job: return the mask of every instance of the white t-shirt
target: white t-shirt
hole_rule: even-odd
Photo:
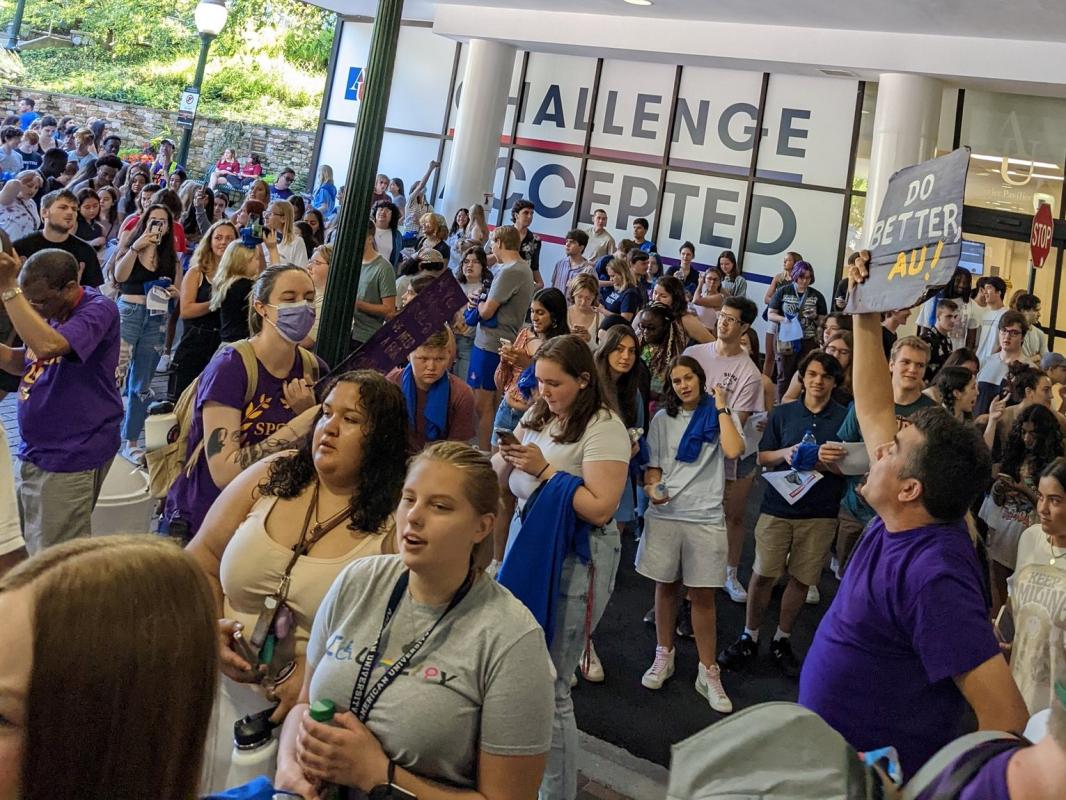
[[[1053,556],[1053,552],[1048,537],[1039,523],[1029,527],[1022,533],[1018,543],[1015,571],[1016,575],[1022,568],[1031,564],[1042,565],[1048,565]],[[1062,570],[1066,570],[1066,555],[1061,555],[1056,560],[1055,567]]]
[[[391,229],[388,228],[384,229],[375,229],[375,243],[378,253],[385,259],[391,263],[391,257],[393,246],[393,238]]]
[[[689,463],[676,460],[678,447],[694,413],[681,409],[676,417],[670,417],[664,408],[657,412],[650,425],[647,441],[650,455],[648,467],[662,470],[662,480],[666,485],[669,501],[660,505],[650,504],[645,514],[661,519],[703,523],[724,524],[723,500],[725,484],[725,461],[719,441],[704,444],[696,461]],[[734,424],[734,415],[719,415],[719,425]]]
[[[958,306],[958,320],[949,335],[953,350],[966,347],[966,342],[969,331],[980,327],[980,316],[984,311],[974,303],[956,298],[952,301]],[[936,297],[927,301],[922,307],[918,324],[931,328],[935,326],[935,313]]]
[[[536,444],[553,468],[583,478],[583,463],[605,461],[628,463],[630,459],[631,444],[627,430],[620,417],[612,411],[602,408],[586,427],[584,434],[576,443],[557,443],[552,435],[560,430],[558,423],[554,420],[541,431],[528,430],[523,427],[521,440],[523,444]],[[522,507],[541,482],[522,470],[514,469],[511,473],[509,483],[511,491]]]
[[[1005,306],[999,310],[985,309],[979,312],[978,321],[980,329],[978,336],[977,356],[982,365],[993,352],[997,339],[998,324],[1001,316],[1009,309]]]
[[[308,257],[304,240],[297,234],[289,243],[279,242],[277,246],[278,256],[280,260],[279,263],[290,263],[302,267],[307,265]],[[270,257],[265,245],[262,245],[265,262],[270,265]],[[268,231],[266,235],[271,235]]]
[[[1027,361],[1032,361],[1034,357],[1041,357],[1048,352],[1047,335],[1034,324],[1029,326],[1023,341],[1022,350],[1023,355]]]

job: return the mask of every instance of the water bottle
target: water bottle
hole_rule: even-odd
[[[273,725],[269,718],[273,708],[266,711],[244,717],[234,722],[234,747],[225,786],[229,788],[243,785],[264,774],[272,780],[276,770],[278,743],[273,736]]]
[[[801,444],[806,445],[812,445],[817,446],[818,444],[811,430],[807,429],[801,441]]]
[[[314,701],[310,706],[309,712],[312,719],[316,722],[324,724],[329,724],[332,720],[336,711],[334,703],[331,700],[325,699]],[[321,800],[339,800],[342,796],[340,788],[336,786],[328,784],[323,784],[320,788],[318,793]]]

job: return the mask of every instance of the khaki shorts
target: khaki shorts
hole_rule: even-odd
[[[756,555],[753,570],[756,574],[770,578],[778,578],[786,571],[799,582],[808,586],[818,584],[831,544],[835,538],[837,520],[833,518],[799,519],[789,519],[761,514],[755,528]]]

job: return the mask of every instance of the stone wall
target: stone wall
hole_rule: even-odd
[[[265,173],[275,174],[288,165],[296,171],[298,188],[306,190],[311,186],[312,153],[315,137],[315,131],[304,131],[198,116],[194,125],[187,167],[192,178],[199,178],[220,157],[225,146],[235,148],[242,163],[250,151],[261,155]],[[37,112],[61,117],[68,115],[82,123],[94,117],[109,120],[108,129],[122,136],[123,148],[140,147],[152,138],[167,134],[178,143],[184,130],[176,125],[177,112],[150,108],[118,102],[4,86],[0,90],[0,108],[15,110],[20,97],[24,95],[34,98]]]

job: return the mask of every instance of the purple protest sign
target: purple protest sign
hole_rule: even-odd
[[[403,363],[411,352],[452,320],[456,312],[467,305],[468,299],[463,289],[451,271],[447,270],[415,296],[397,315],[387,322],[361,347],[351,354],[319,381],[319,385],[336,375],[356,369],[373,369],[384,374]]]

